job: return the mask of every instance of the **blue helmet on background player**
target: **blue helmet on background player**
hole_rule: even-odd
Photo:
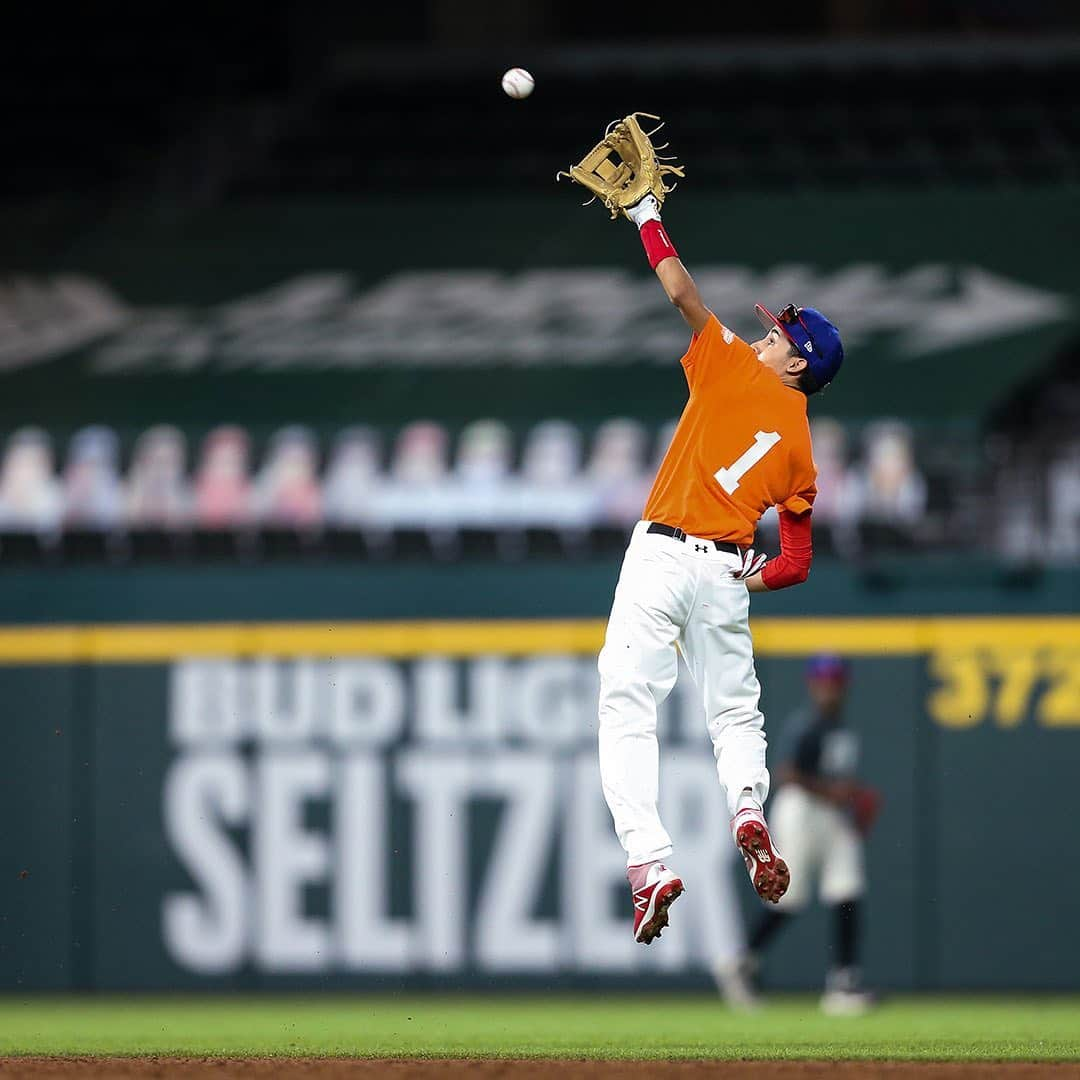
[[[849,665],[845,659],[835,653],[823,652],[811,657],[807,663],[805,672],[808,691],[821,716],[832,718],[832,722],[838,722],[846,694],[850,676]]]
[[[846,683],[850,676],[849,666],[846,660],[837,653],[821,652],[811,657],[807,662],[805,672],[807,680],[822,680]]]

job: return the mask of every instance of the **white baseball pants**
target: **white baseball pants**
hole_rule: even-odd
[[[599,755],[602,784],[618,837],[632,866],[670,856],[671,842],[657,811],[659,751],[656,732],[658,707],[676,683],[679,649],[703,697],[707,728],[713,744],[718,774],[732,817],[742,789],[749,788],[763,805],[769,789],[763,716],[758,706],[760,686],[756,676],[748,621],[749,597],[745,584],[730,575],[740,562],[735,554],[716,550],[712,542],[689,536],[683,541],[647,532],[648,522],[637,523],[624,559],[600,656]]]

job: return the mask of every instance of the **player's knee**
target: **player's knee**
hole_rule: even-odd
[[[600,737],[605,738],[624,736],[635,737],[655,731],[657,724],[655,712],[638,706],[632,699],[620,700],[616,697],[601,701],[598,716]]]
[[[619,650],[605,647],[598,660],[598,669],[600,677],[600,694],[602,702],[605,698],[623,698],[658,703],[665,698],[675,682],[676,671],[665,671],[658,667],[651,671],[637,662],[630,649],[622,656]]]
[[[647,680],[637,672],[626,670],[610,670],[602,673],[600,684],[599,702],[601,714],[608,712],[623,713],[629,710],[634,711],[653,704],[653,698]]]
[[[763,733],[765,719],[759,709],[749,707],[728,710],[709,716],[707,723],[707,730],[714,741],[721,737],[729,737],[735,733],[759,735]]]
[[[629,643],[615,644],[607,641],[598,655],[597,666],[601,681],[601,687],[627,681],[633,677],[637,669],[634,659],[634,651]]]

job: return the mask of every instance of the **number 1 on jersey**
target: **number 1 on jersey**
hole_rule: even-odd
[[[768,453],[770,449],[781,441],[780,433],[758,431],[754,438],[754,442],[731,466],[720,469],[713,475],[726,493],[730,495],[737,489],[743,476]]]

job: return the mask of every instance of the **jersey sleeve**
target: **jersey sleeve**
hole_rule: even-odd
[[[817,470],[811,452],[807,449],[800,448],[795,453],[789,467],[791,473],[790,486],[791,494],[776,506],[778,510],[785,510],[800,517],[811,510],[817,494]]]
[[[758,362],[755,354],[749,345],[721,323],[714,314],[710,313],[709,319],[701,331],[692,335],[690,345],[681,360],[689,386],[693,388],[719,375],[730,378],[740,372],[748,377],[757,373]]]
[[[801,515],[811,510],[817,491],[816,484],[812,481],[778,505],[780,509],[785,510],[797,515]]]

